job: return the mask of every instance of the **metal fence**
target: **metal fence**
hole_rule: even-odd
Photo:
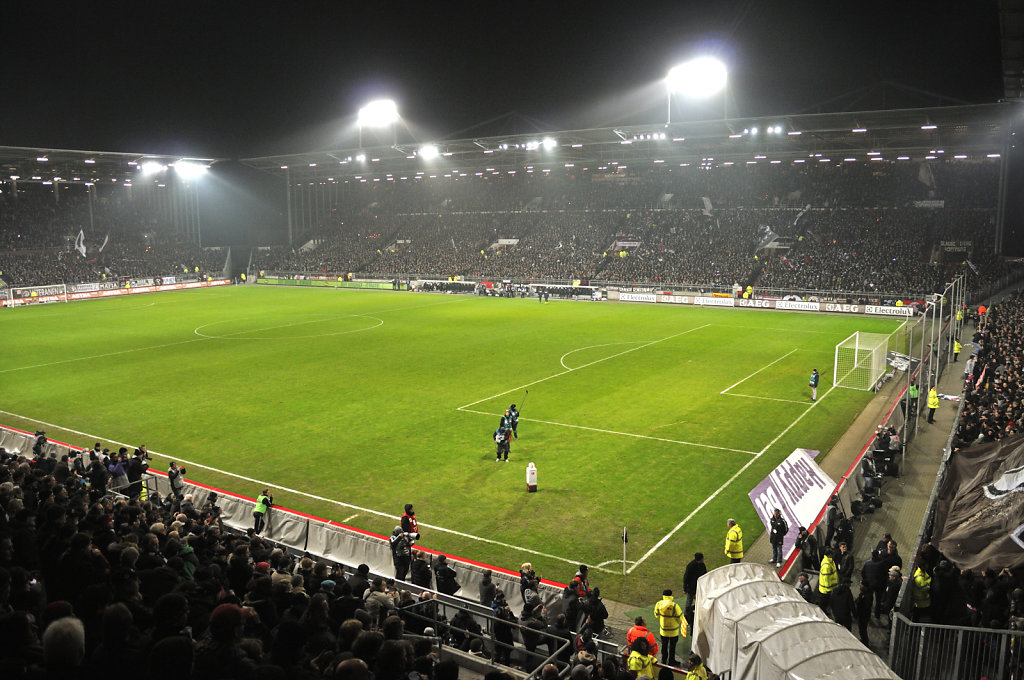
[[[1020,680],[1024,675],[1024,631],[958,627],[914,622],[896,612],[893,622],[888,663],[892,670],[905,680]]]

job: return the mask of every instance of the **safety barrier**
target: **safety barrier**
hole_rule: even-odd
[[[292,550],[344,565],[352,571],[360,564],[368,565],[372,574],[390,576],[395,573],[388,538],[328,520],[281,507],[274,507],[267,513],[267,520],[261,536]],[[480,584],[485,573],[491,572],[492,580],[505,594],[510,607],[516,612],[522,611],[523,603],[519,587],[519,573],[452,555],[445,554],[449,564],[456,572],[461,589],[455,594],[476,603]],[[221,509],[221,519],[225,526],[243,533],[253,526],[254,499],[186,480],[184,493],[192,494],[195,507],[203,507],[211,493],[217,492],[217,504]],[[0,425],[0,447],[32,459],[32,450],[36,437],[31,433]],[[170,486],[165,473],[151,470],[144,476],[143,484],[147,494],[157,491],[165,499],[170,493]],[[565,584],[543,579],[538,594],[549,607],[558,601]],[[84,450],[66,443],[48,440],[42,449],[43,456],[59,459],[64,455]],[[416,545],[415,550],[426,554],[431,565],[436,557],[443,553]]]
[[[992,680],[1012,680],[1020,677],[1024,669],[1024,631],[958,627],[914,622],[901,614],[895,612],[890,646],[889,667],[905,680],[961,680],[967,678],[988,678]]]

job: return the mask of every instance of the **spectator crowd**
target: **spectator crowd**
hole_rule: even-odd
[[[964,270],[977,288],[1018,269],[992,254],[998,179],[996,164],[937,161],[929,163],[847,163],[623,169],[607,166],[597,169],[495,174],[455,178],[342,184],[329,207],[299,220],[306,226],[294,244],[254,250],[251,270],[284,273],[440,279],[451,277],[516,281],[585,280],[679,286],[724,291],[737,284],[780,294],[847,293],[919,299]],[[59,202],[50,187],[29,185],[0,194],[0,278],[8,287],[96,281],[106,277],[166,276],[196,269],[216,275],[224,269],[225,254],[195,247],[173,231],[151,196],[114,187],[97,187],[93,199],[78,186],[61,187]],[[88,255],[81,257],[75,249],[78,232],[84,231]],[[297,196],[294,204],[305,209],[310,203]]]
[[[258,253],[258,269],[288,273],[353,274],[366,277],[515,279],[520,281],[581,280],[672,285],[724,290],[737,283],[782,294],[860,292],[868,295],[919,299],[965,269],[973,285],[979,288],[1015,270],[993,254],[997,176],[990,165],[949,163],[893,165],[853,164],[659,169],[631,174],[621,172],[481,177],[462,180],[348,184],[328,215],[307,236],[312,247],[298,253],[282,247]],[[778,239],[762,239],[767,226]]]

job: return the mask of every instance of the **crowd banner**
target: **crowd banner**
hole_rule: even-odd
[[[977,445],[958,451],[948,459],[947,472],[940,488],[936,505],[934,539],[940,551],[961,569],[986,570],[1014,569],[1024,564],[1024,435],[1015,435],[996,442]]]
[[[783,553],[788,556],[794,548],[800,526],[808,527],[812,525],[822,508],[828,502],[837,484],[818,466],[814,459],[815,451],[797,448],[776,468],[748,494],[765,528],[769,529],[774,509],[778,508],[788,525],[788,532],[783,541]]]
[[[163,283],[157,284],[153,279],[140,279],[135,281],[141,282],[150,281],[150,285],[137,285],[133,282],[132,287],[122,288],[113,282],[103,282],[96,284],[77,284],[68,287],[68,293],[59,295],[49,295],[35,298],[14,296],[10,299],[0,299],[0,307],[7,306],[18,306],[34,302],[57,302],[59,297],[69,301],[76,301],[157,292],[161,292],[228,285],[232,284],[230,280],[220,279],[209,281],[167,282],[174,281],[176,277],[163,277]]]

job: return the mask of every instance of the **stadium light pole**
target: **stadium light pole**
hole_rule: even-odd
[[[718,59],[711,57],[699,57],[672,68],[668,73],[665,79],[667,94],[667,125],[671,123],[671,107],[673,94],[679,93],[694,99],[705,99],[725,90],[728,76],[726,66]],[[723,115],[727,119],[727,104],[723,104]]]

